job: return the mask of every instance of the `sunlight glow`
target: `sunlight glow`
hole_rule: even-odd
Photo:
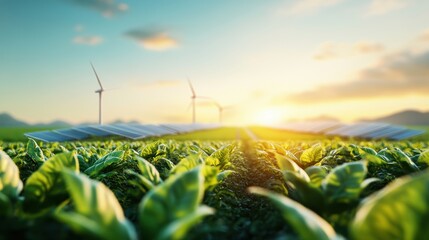
[[[267,108],[269,109],[264,109],[256,113],[255,117],[255,121],[257,124],[268,125],[273,125],[281,123],[281,122],[283,119],[283,115],[281,111],[277,109],[273,108]]]

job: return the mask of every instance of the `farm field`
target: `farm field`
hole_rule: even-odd
[[[171,139],[161,139],[142,141],[118,141],[114,140],[58,143],[42,143],[31,140],[24,142],[2,142],[0,148],[0,216],[0,239],[204,239],[407,239],[422,239],[428,234],[424,221],[427,211],[429,175],[427,168],[429,161],[429,141],[407,141],[397,142],[375,141],[350,141],[307,137],[280,141],[252,140],[244,129],[210,130],[219,140],[204,139],[207,133],[197,132]],[[281,135],[252,127],[258,138]],[[55,235],[46,234],[55,230]]]

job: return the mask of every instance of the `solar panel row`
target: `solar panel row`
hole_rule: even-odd
[[[350,137],[368,139],[380,139],[401,140],[422,134],[425,131],[411,129],[401,126],[383,123],[369,122],[364,122],[349,124],[345,124],[333,121],[309,121],[305,122],[297,122],[289,123],[276,127],[281,129],[298,132],[318,134],[324,134],[330,136],[335,136]]]
[[[45,131],[26,133],[24,135],[31,138],[46,142],[58,142],[80,140],[86,139],[92,137],[96,137],[119,136],[135,140],[141,139],[152,136],[158,136],[182,133],[215,128],[220,126],[216,124],[166,124],[162,125],[146,124],[113,124],[109,125],[97,125],[81,126],[65,129],[61,129],[50,131]]]

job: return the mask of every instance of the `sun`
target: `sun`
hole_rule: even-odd
[[[264,109],[258,112],[257,113],[255,116],[255,121],[257,124],[266,125],[275,125],[281,123],[283,116],[282,112],[278,109],[272,108],[267,108],[269,109]]]

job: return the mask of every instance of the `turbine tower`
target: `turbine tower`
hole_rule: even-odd
[[[221,105],[216,101],[214,101],[214,103],[218,109],[219,115],[219,123],[221,124],[223,121],[223,112],[224,110],[232,108],[232,106],[227,106],[225,107]]]
[[[196,122],[196,100],[197,98],[202,99],[207,99],[211,100],[213,99],[209,97],[199,96],[197,95],[190,80],[189,81],[189,77],[188,79],[188,83],[192,94],[191,96],[192,114],[192,123],[195,124]]]
[[[96,71],[92,63],[91,62],[91,66],[93,70],[98,82],[100,86],[100,89],[99,89],[94,92],[99,94],[99,125],[101,125],[103,124],[102,115],[102,93],[105,91],[103,87]]]
[[[196,108],[195,104],[196,98],[197,98],[196,93],[194,89],[190,80],[188,78],[188,82],[192,95],[191,94],[192,114],[192,123],[195,124],[196,120],[196,111],[195,106]]]

